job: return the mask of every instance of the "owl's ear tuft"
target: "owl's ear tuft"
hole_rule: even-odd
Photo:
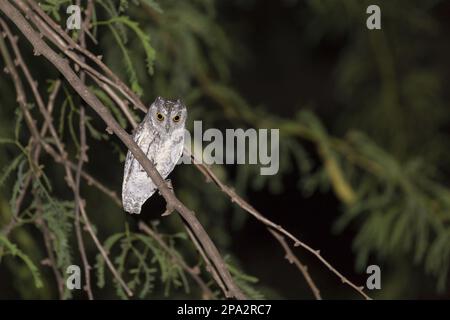
[[[160,102],[158,103],[164,102],[164,99],[160,96],[159,95],[156,99],[156,102]]]

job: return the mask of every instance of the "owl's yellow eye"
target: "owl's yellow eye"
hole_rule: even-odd
[[[160,113],[158,112],[156,115],[157,120],[162,121],[164,120],[164,116]]]
[[[175,115],[177,116],[173,117],[173,121],[175,122],[179,122],[180,120],[180,116],[179,115]]]

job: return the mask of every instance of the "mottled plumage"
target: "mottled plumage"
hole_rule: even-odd
[[[168,176],[175,166],[182,154],[184,143],[184,133],[187,110],[183,103],[179,100],[168,100],[158,97],[152,105],[144,119],[137,128],[134,134],[134,140],[151,161],[155,164],[157,170],[164,179]],[[128,151],[125,163],[124,174],[122,189],[122,202],[126,212],[139,214],[143,203],[158,189],[142,167],[134,157],[130,151]]]

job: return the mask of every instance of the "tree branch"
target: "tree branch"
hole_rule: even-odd
[[[286,252],[285,258],[291,263],[295,264],[300,271],[304,277],[314,296],[318,300],[322,300],[319,289],[317,287],[309,274],[307,266],[301,263],[299,259],[295,256],[283,236],[276,231],[272,230],[273,229],[268,229],[270,233],[274,236]]]
[[[86,291],[89,300],[93,300],[94,298],[91,285],[91,273],[90,275],[91,268],[87,256],[80,224],[80,208],[83,204],[80,194],[80,183],[83,163],[88,161],[87,153],[88,147],[86,142],[85,123],[85,109],[82,104],[80,107],[79,131],[80,141],[80,150],[75,179],[75,221],[74,221],[78,246],[83,264],[83,266],[85,277],[85,283],[84,290]],[[82,47],[86,47],[85,37],[85,33],[89,27],[92,12],[93,8],[93,4],[91,0],[89,0],[85,15],[85,17],[83,25],[79,35],[79,41]],[[83,83],[85,82],[85,73],[80,70],[80,78]],[[80,7],[80,0],[76,2]],[[84,224],[89,223],[85,219]]]
[[[199,271],[198,267],[190,268],[181,256],[180,256],[164,242],[163,238],[156,232],[142,221],[140,221],[138,225],[139,229],[144,232],[152,238],[171,256],[173,261],[179,265],[182,269],[186,271],[199,286],[203,293],[203,297],[206,299],[212,299],[216,297],[214,295],[209,288],[199,275]]]

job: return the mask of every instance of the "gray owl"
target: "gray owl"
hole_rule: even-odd
[[[180,158],[182,154],[184,143],[184,132],[187,113],[185,105],[179,100],[170,100],[158,97],[150,107],[147,114],[134,133],[133,139],[147,156],[154,164],[157,170],[164,179],[171,173]],[[125,211],[132,213],[139,214],[144,203],[155,192],[157,188],[146,172],[134,157],[130,151],[128,151],[125,163],[124,174],[122,189],[122,201]]]

